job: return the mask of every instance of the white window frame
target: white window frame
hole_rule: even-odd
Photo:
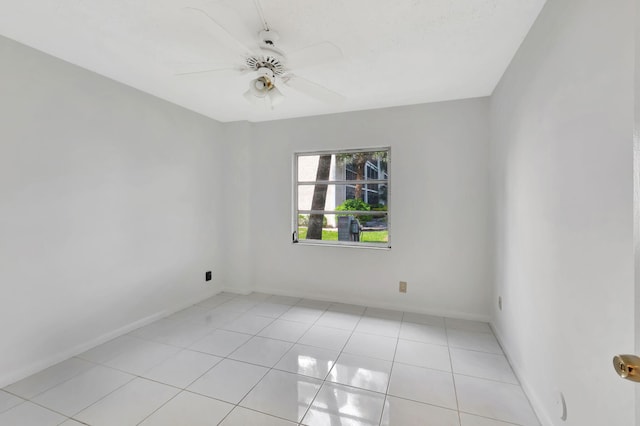
[[[298,151],[293,154],[292,195],[292,243],[300,245],[314,245],[374,249],[388,250],[391,249],[391,209],[392,205],[391,198],[391,152],[391,147],[386,146],[384,147],[373,147],[353,149],[339,149],[319,151]],[[351,241],[301,240],[297,239],[298,227],[298,214],[340,214],[363,213],[356,211],[317,210],[298,210],[298,185],[314,185],[318,183],[322,183],[337,185],[345,185],[354,184],[355,180],[298,181],[298,157],[303,156],[346,154],[364,152],[379,152],[381,151],[387,151],[387,179],[371,180],[365,180],[367,184],[386,184],[388,189],[387,202],[387,209],[386,213],[388,238],[386,244],[382,243]]]

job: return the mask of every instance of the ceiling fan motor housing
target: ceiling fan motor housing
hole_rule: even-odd
[[[276,31],[270,30],[263,30],[259,32],[260,41],[264,44],[270,46],[275,46],[275,44],[279,39],[279,35]]]
[[[279,57],[275,56],[263,56],[253,55],[246,58],[246,64],[248,68],[257,71],[264,68],[269,69],[275,76],[279,76],[283,75],[287,71],[283,62]]]

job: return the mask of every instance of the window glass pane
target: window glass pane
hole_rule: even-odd
[[[388,204],[388,184],[369,184],[365,183],[359,184],[353,184],[330,184],[298,185],[297,191],[298,206],[298,210],[343,210],[356,211],[360,210],[367,211],[386,208]]]
[[[298,223],[297,232],[298,240],[312,240],[371,243],[388,244],[389,237],[386,212],[378,211],[363,214],[335,215],[334,214],[318,215],[300,214],[298,217]]]
[[[373,150],[296,154],[296,179],[294,183],[295,198],[294,225],[294,241],[317,241],[358,246],[359,244],[389,246],[389,149],[373,149]]]
[[[327,180],[332,181],[339,180],[384,180],[388,179],[388,151],[375,151],[348,153],[326,154],[314,154],[312,155],[300,154],[297,161],[298,174],[297,179],[301,182],[307,182],[319,180]]]

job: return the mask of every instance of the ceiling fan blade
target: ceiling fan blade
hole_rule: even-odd
[[[251,70],[247,68],[235,67],[228,67],[224,68],[216,68],[200,70],[191,71],[185,72],[175,73],[174,76],[182,77],[183,76],[190,76],[199,75],[220,73],[229,72],[235,72],[239,74],[245,74],[251,71]]]
[[[340,94],[333,91],[323,86],[293,74],[289,74],[281,79],[284,83],[284,84],[315,99],[332,104],[338,104],[344,102],[346,98]]]
[[[221,24],[211,15],[206,11],[202,9],[193,7],[184,7],[183,10],[187,12],[201,16],[207,19],[213,25],[210,27],[216,34],[216,38],[220,41],[228,42],[234,50],[239,50],[244,55],[250,55],[253,51],[257,50],[257,46],[249,46],[243,42],[231,32]],[[228,15],[228,13],[224,13],[220,10],[220,15]]]
[[[342,50],[337,46],[330,42],[323,42],[311,45],[290,53],[287,56],[287,60],[288,66],[292,69],[299,69],[307,67],[341,61],[344,57]]]

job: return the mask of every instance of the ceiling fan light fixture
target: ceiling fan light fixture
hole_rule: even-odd
[[[275,85],[275,77],[272,71],[267,68],[260,68],[258,71],[258,77],[249,82],[249,89],[244,94],[244,96],[250,103],[255,104],[261,100],[264,100],[269,110],[272,109],[276,106],[282,103],[284,99],[284,95],[279,91]]]
[[[268,96],[270,99],[272,107],[274,107],[280,104],[284,101],[284,95],[274,86],[268,91]]]
[[[255,96],[251,89],[248,89],[243,95],[243,96],[249,103],[253,105],[257,105],[261,99],[261,98]]]
[[[270,81],[267,80],[263,77],[258,77],[258,78],[251,80],[249,84],[249,92],[255,97],[260,98],[264,98],[267,94],[269,90]]]

